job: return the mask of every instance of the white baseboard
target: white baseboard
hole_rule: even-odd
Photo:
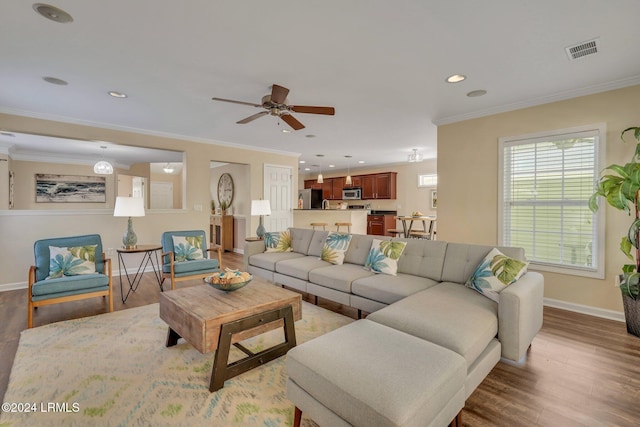
[[[17,283],[12,283],[0,284],[0,292],[16,290],[21,289],[26,289],[28,286],[28,282],[15,282]]]
[[[616,311],[599,308],[580,304],[572,303],[554,299],[544,298],[544,305],[551,307],[593,316],[618,321],[625,322],[624,312],[620,312]]]

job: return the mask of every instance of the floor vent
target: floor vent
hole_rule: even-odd
[[[598,53],[598,43],[597,45],[598,38],[592,40],[579,43],[579,44],[567,47],[565,49],[568,56],[569,60],[575,60],[591,55]]]

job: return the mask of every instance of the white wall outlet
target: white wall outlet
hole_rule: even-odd
[[[106,251],[107,256],[111,256],[110,257],[115,255],[115,249],[113,248],[108,248]]]
[[[203,208],[201,204],[195,204],[194,206],[194,210],[200,212],[204,209]]]

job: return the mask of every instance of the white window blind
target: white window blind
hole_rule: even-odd
[[[418,176],[418,186],[421,187],[433,186],[437,186],[437,174],[422,174]]]
[[[598,277],[603,277],[602,259],[600,245],[603,239],[602,221],[588,209],[588,201],[594,190],[594,184],[598,178],[600,141],[604,134],[599,128],[574,132],[560,131],[549,135],[501,140],[500,149],[501,153],[500,230],[500,241],[502,245],[524,247],[528,260],[541,269]]]

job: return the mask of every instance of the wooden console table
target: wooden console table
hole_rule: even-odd
[[[211,215],[210,226],[210,235],[211,243],[221,247],[222,251],[233,251],[234,245],[234,217],[231,215]]]

